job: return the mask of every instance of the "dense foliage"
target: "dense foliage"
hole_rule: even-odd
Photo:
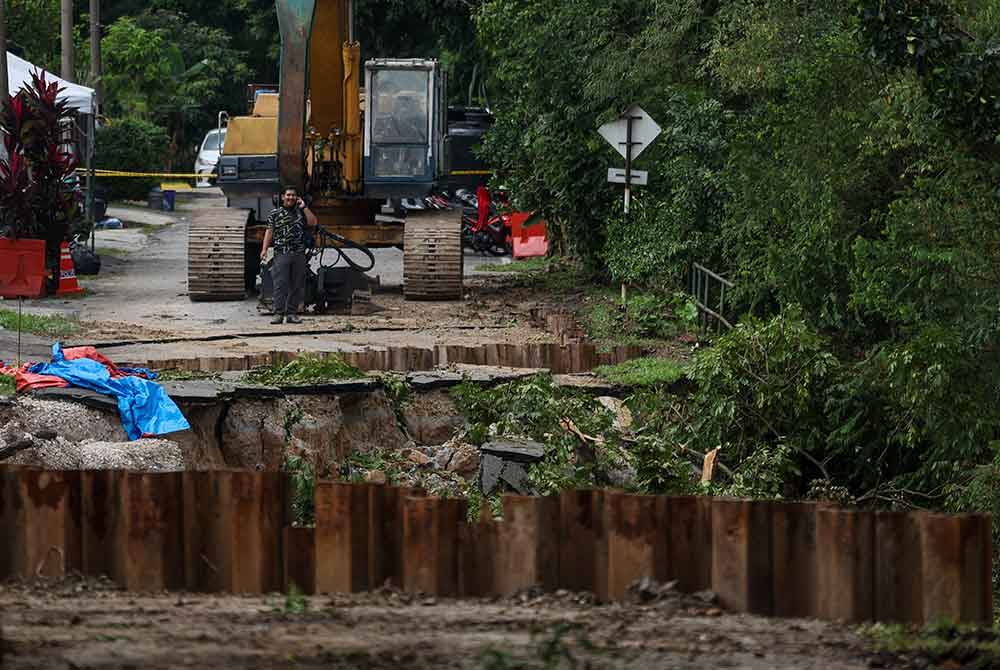
[[[102,126],[97,131],[97,143],[100,149],[96,157],[96,167],[102,169],[134,171],[142,172],[149,168],[149,156],[162,156],[166,151],[169,144],[169,139],[164,128],[139,118],[124,118]],[[157,182],[152,179],[131,178],[127,179],[112,179],[99,180],[101,187],[107,190],[109,197],[116,199],[145,199],[147,193]]]
[[[486,0],[476,16],[480,40],[493,63],[491,96],[500,118],[484,149],[523,207],[542,210],[552,224],[560,250],[581,257],[607,277],[664,289],[683,288],[691,262],[702,262],[736,282],[733,307],[743,323],[696,357],[691,373],[699,389],[669,427],[679,442],[700,453],[716,447],[735,477],[763,462],[799,496],[814,488],[847,492],[859,501],[928,506],[990,507],[982,498],[946,494],[989,472],[1000,427],[997,397],[1000,362],[1000,5],[996,0],[728,0],[706,3],[683,0]],[[633,102],[642,105],[664,127],[664,134],[636,163],[651,174],[628,222],[621,215],[621,190],[605,183],[606,169],[622,162],[595,130]]]

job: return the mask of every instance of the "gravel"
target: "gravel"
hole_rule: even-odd
[[[127,436],[122,426],[118,413],[93,409],[77,403],[35,399],[30,397],[18,398],[16,417],[27,432],[33,433],[48,429],[72,442],[91,440],[110,442],[123,442],[127,440]]]
[[[0,415],[0,448],[28,440],[35,445],[17,453],[5,462],[49,469],[84,470],[107,469],[125,469],[138,472],[165,472],[185,470],[185,460],[181,446],[171,440],[155,439],[128,441],[117,414],[89,408],[76,403],[39,400],[27,397],[18,399],[14,407]]]

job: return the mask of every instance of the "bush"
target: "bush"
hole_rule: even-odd
[[[767,480],[767,489],[773,489],[776,482],[773,476],[758,477],[754,471],[775,470],[785,474],[797,473],[795,463],[815,465],[812,475],[826,476],[820,464],[829,433],[825,404],[827,391],[839,378],[841,365],[828,349],[826,341],[814,331],[793,310],[767,321],[748,320],[719,338],[713,347],[697,354],[687,373],[698,387],[691,399],[687,421],[679,427],[678,440],[704,452],[721,447],[720,460],[737,468],[749,460],[744,480]]]
[[[160,171],[163,166],[159,161],[166,155],[169,141],[166,131],[162,127],[140,119],[127,118],[114,121],[98,129],[96,137],[96,165],[98,169],[144,172]],[[156,179],[134,178],[109,178],[99,180],[99,186],[108,190],[109,198],[113,200],[129,199],[144,200],[149,192],[157,183]]]

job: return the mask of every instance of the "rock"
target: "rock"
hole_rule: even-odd
[[[407,449],[402,452],[402,455],[410,461],[419,466],[426,466],[431,464],[432,462],[431,458],[416,449]]]
[[[39,439],[44,440],[51,440],[55,439],[59,434],[55,431],[46,427],[35,429],[34,436]]]
[[[465,427],[465,420],[448,394],[442,390],[423,393],[417,393],[402,408],[402,415],[407,431],[419,445],[440,445],[446,443]]]
[[[713,591],[709,590],[704,590],[692,594],[692,598],[693,597],[707,604],[713,604],[717,602],[718,598],[717,594]]]
[[[384,472],[379,470],[375,470],[368,472],[365,476],[365,481],[369,483],[378,484],[386,484],[387,480],[386,476]]]
[[[490,454],[482,455],[479,479],[480,487],[481,492],[486,495],[492,494],[500,483],[500,476],[504,467],[504,461],[498,457]]]
[[[617,431],[626,432],[632,427],[634,419],[630,410],[621,399],[606,396],[596,398],[599,403],[613,413],[615,416],[613,425]]]
[[[530,440],[518,439],[506,439],[485,443],[481,449],[484,454],[490,454],[507,461],[513,461],[521,463],[533,463],[543,460],[545,456],[545,445]]]
[[[479,468],[481,459],[481,454],[478,448],[471,445],[461,445],[455,449],[454,453],[448,465],[448,470],[466,478],[470,478],[475,475]]]
[[[677,581],[672,581],[662,584],[647,576],[640,579],[630,584],[627,590],[628,596],[636,602],[646,603],[660,600],[677,594]]]
[[[436,449],[434,454],[431,457],[433,465],[437,469],[443,470],[448,469],[448,466],[453,457],[455,452],[454,448],[442,446]]]
[[[616,467],[609,468],[606,474],[612,487],[624,489],[630,488],[635,482],[638,475],[634,467],[629,464],[621,464]]]

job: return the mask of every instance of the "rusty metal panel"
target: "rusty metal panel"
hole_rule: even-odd
[[[521,590],[536,586],[551,590],[557,588],[559,577],[559,499],[554,497],[536,497],[507,495],[503,497],[503,519],[498,528],[496,566],[495,574],[497,591],[502,595],[511,595]]]
[[[858,622],[872,620],[874,612],[874,512],[837,509],[819,509],[816,514],[817,562],[817,616],[822,619]]]
[[[670,524],[667,531],[669,536],[670,568],[669,579],[678,581],[678,587],[682,592],[691,593],[709,589],[712,585],[712,522],[711,499],[707,497],[683,496],[670,498],[668,503]]]
[[[603,491],[594,489],[565,490],[560,493],[560,530],[559,587],[576,592],[597,592],[597,559],[598,545],[606,542],[603,520]]]
[[[722,604],[731,610],[766,615],[770,615],[773,609],[771,539],[771,510],[769,502],[734,499],[715,499],[712,503],[712,528],[713,536],[712,585]]]
[[[666,497],[622,494],[608,494],[605,499],[607,510],[608,596],[609,600],[621,600],[625,598],[628,588],[633,582],[645,578],[664,583],[669,572],[667,501]]]
[[[920,517],[923,605],[923,619],[928,623],[943,619],[964,623],[988,624],[992,622],[992,598],[991,575],[992,565],[991,542],[991,519],[989,515],[961,515],[925,514]]]
[[[773,502],[772,507],[772,546],[774,615],[784,617],[807,618],[816,616],[816,530],[815,515],[818,507],[816,503],[800,502]]]

